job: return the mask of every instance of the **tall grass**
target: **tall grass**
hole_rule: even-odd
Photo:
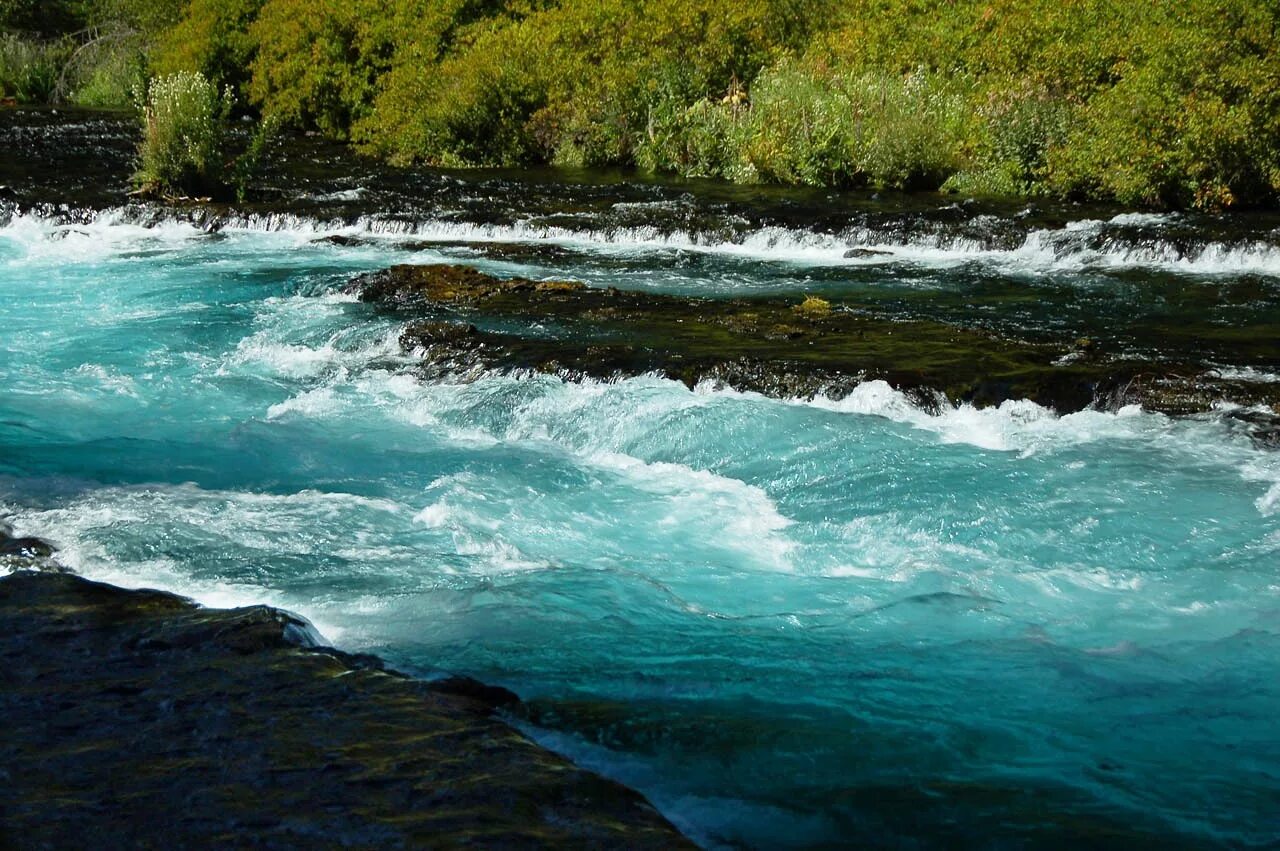
[[[64,40],[43,41],[24,37],[14,33],[0,33],[0,96],[14,99],[20,103],[48,103],[54,99],[63,67],[71,53],[71,46]]]

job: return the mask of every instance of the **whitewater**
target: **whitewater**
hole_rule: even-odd
[[[1170,291],[1273,287],[1280,258],[1267,243],[1210,241],[1190,251],[1131,238],[1117,249],[1111,230],[1153,225],[1143,218],[1091,219],[1055,232],[1033,231],[1008,245],[850,230],[837,235],[761,229],[722,240],[675,231],[321,221],[269,216],[204,222],[119,209],[87,215],[10,214],[0,232],[0,520],[57,544],[65,565],[94,579],[173,590],[214,606],[269,603],[306,615],[338,647],[376,653],[420,676],[457,671],[515,690],[527,703],[515,721],[533,737],[644,792],[678,826],[707,847],[800,847],[845,842],[881,847],[1065,845],[1275,847],[1280,825],[1280,454],[1216,411],[1177,419],[1132,407],[1061,414],[1025,401],[924,410],[883,382],[866,382],[844,398],[780,399],[647,377],[600,383],[546,375],[486,374],[473,381],[422,383],[397,341],[404,321],[340,293],[350,276],[396,263],[470,262],[489,271],[685,293],[829,291],[846,269],[869,277],[852,285],[964,296],[972,282],[999,279],[1070,304],[1085,324],[1116,309],[1104,289],[1131,287],[1134,271],[1158,270],[1160,285],[1133,295],[1134,313],[1162,317]],[[490,257],[485,242],[520,242],[557,251]],[[1273,373],[1224,361],[1219,370],[1274,382]],[[1019,319],[1029,333],[1053,331],[1056,318]],[[850,246],[887,252],[845,259]]]

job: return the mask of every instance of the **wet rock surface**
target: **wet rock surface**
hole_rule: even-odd
[[[15,535],[13,528],[3,521],[0,521],[0,569],[6,568],[10,569],[33,568],[54,571],[62,570],[59,566],[51,560],[57,550],[52,544],[39,538]]]
[[[1024,398],[1066,413],[1094,406],[1112,409],[1131,404],[1175,415],[1205,412],[1224,402],[1256,407],[1241,418],[1263,439],[1274,439],[1277,419],[1264,408],[1280,404],[1280,384],[1234,381],[1187,364],[1111,358],[1088,339],[1065,345],[1012,339],[989,332],[922,320],[910,321],[881,316],[867,305],[840,299],[819,302],[821,310],[793,298],[705,299],[589,287],[565,281],[501,280],[464,265],[405,265],[355,277],[347,288],[365,301],[423,318],[408,325],[400,338],[405,350],[422,352],[421,374],[428,379],[473,375],[487,369],[530,370],[607,379],[654,372],[693,385],[705,381],[778,397],[843,396],[864,380],[882,379],[927,407],[947,402],[989,405]]]
[[[22,570],[0,579],[0,708],[6,731],[0,742],[0,839],[25,847],[76,847],[90,837],[100,847],[453,847],[692,847],[641,796],[541,748],[492,715],[495,709],[518,700],[507,691],[458,677],[433,685],[382,670],[376,659],[305,646],[310,626],[298,617],[264,606],[230,610],[203,609],[173,594],[147,590],[129,591],[66,574]]]

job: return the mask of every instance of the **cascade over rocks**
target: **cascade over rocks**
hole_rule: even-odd
[[[1081,339],[1071,346],[1028,342],[985,331],[923,320],[909,321],[877,315],[873,308],[850,300],[832,300],[828,310],[802,309],[795,301],[782,298],[707,299],[589,287],[574,282],[503,279],[460,265],[403,265],[354,277],[345,289],[362,300],[415,316],[399,337],[404,350],[422,353],[421,375],[428,379],[475,376],[486,370],[530,370],[606,380],[654,372],[692,386],[704,381],[778,397],[845,396],[862,381],[882,379],[930,410],[944,404],[996,405],[1007,400],[1028,399],[1066,414],[1090,407],[1113,409],[1132,404],[1177,416],[1205,412],[1227,403],[1253,407],[1245,421],[1260,440],[1277,432],[1275,406],[1280,404],[1280,385],[1234,380],[1181,363],[1110,357],[1093,340]]]

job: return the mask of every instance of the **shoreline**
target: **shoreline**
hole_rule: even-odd
[[[55,564],[49,544],[0,531],[0,558],[9,572],[0,578],[0,652],[4,657],[0,705],[7,722],[0,820],[29,847],[66,845],[87,834],[109,844],[251,843],[261,847],[382,847],[438,845],[696,848],[638,792],[583,768],[534,742],[500,717],[499,711],[520,702],[515,694],[462,676],[426,682],[389,669],[377,657],[327,648],[306,619],[269,606],[209,609],[170,592],[126,589],[80,577]]]

